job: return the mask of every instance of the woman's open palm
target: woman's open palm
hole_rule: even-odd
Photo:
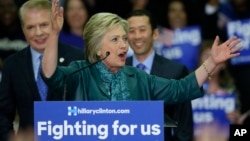
[[[240,55],[240,53],[238,51],[243,47],[238,45],[239,44],[241,40],[234,36],[229,39],[223,43],[221,44],[219,44],[219,38],[217,35],[216,37],[213,44],[212,49],[212,58],[216,66],[217,65],[221,63],[226,61],[227,60]]]
[[[63,16],[63,7],[58,8],[60,7],[58,7],[59,1],[60,0],[53,0],[52,3],[52,12],[51,10],[52,14],[51,15],[52,29],[54,33],[59,34],[60,30],[61,31],[63,24],[64,17]]]

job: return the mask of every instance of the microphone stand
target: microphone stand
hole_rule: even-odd
[[[92,66],[96,64],[101,61],[105,60],[110,54],[110,53],[108,50],[106,53],[106,56],[102,59],[99,60],[86,66],[74,71],[68,75],[66,76],[64,84],[63,97],[63,101],[67,100],[66,99],[67,91],[67,81],[70,77],[78,72],[80,72],[80,71]]]

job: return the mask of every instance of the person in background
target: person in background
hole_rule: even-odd
[[[250,8],[250,1],[248,0],[228,0],[227,2],[223,3],[219,9],[219,19],[218,24],[219,28],[223,33],[224,34],[222,39],[226,38],[230,35],[231,29],[227,27],[228,23],[233,23],[231,22],[240,23],[240,24],[235,25],[233,33],[238,35],[245,39],[241,42],[245,44],[242,53],[245,54],[245,57],[237,59],[240,61],[233,63],[233,59],[229,64],[229,69],[235,81],[235,84],[239,93],[239,97],[241,105],[241,113],[248,113],[250,110],[250,105],[249,101],[250,97],[249,92],[250,94],[250,89],[249,85],[250,81],[250,61],[246,61],[249,59],[244,59],[249,57],[249,51],[250,53],[249,44],[250,41],[249,34],[246,34],[245,29],[249,28]],[[243,21],[246,20],[246,21],[243,25]],[[243,63],[241,65],[241,62],[245,62]]]
[[[19,125],[18,132],[24,132],[27,130],[32,130],[34,122],[34,101],[39,101],[62,100],[61,94],[53,88],[48,88],[41,79],[40,70],[41,63],[40,62],[42,56],[44,52],[45,47],[48,45],[49,39],[52,35],[51,12],[51,2],[47,0],[30,0],[23,4],[19,11],[21,22],[22,29],[27,41],[29,44],[29,46],[22,50],[8,57],[4,62],[3,67],[2,80],[0,83],[0,141],[7,141],[10,136],[13,132],[13,122],[17,111],[19,118]],[[83,51],[80,49],[60,43],[58,45],[58,55],[55,60],[58,61],[58,65],[67,66],[72,60],[82,60],[84,56]],[[58,40],[54,41],[58,43]]]
[[[65,11],[64,14],[65,20],[62,31],[60,32],[59,41],[82,49],[84,48],[84,39],[82,31],[83,31],[84,26],[88,19],[91,14],[91,9],[89,5],[88,1],[84,0],[65,0],[63,4],[64,10]]]
[[[220,95],[235,95],[235,101],[236,105],[234,110],[227,113],[226,112],[226,116],[228,119],[230,124],[246,125],[247,128],[249,124],[250,110],[248,110],[242,111],[242,105],[240,97],[241,96],[239,92],[241,92],[237,89],[237,85],[235,85],[235,79],[231,73],[228,68],[228,64],[224,63],[222,63],[214,70],[213,75],[213,79],[207,80],[203,87],[204,87],[205,93],[209,94]],[[207,58],[211,53],[211,49],[210,47],[212,43],[212,40],[204,40],[202,46],[200,56],[201,62]],[[208,129],[207,133],[212,133],[210,129],[210,132]],[[227,140],[231,138],[227,136],[226,140]],[[243,69],[241,70],[244,72],[247,70]],[[210,140],[216,140],[211,138],[210,138]],[[206,137],[209,137],[208,134],[207,135]]]
[[[203,0],[201,1],[197,1],[199,9],[200,17],[199,25],[201,26],[202,34],[202,38],[208,40],[212,40],[216,35],[220,35],[222,33],[219,31],[218,24],[218,16],[219,8],[221,4],[220,0]]]
[[[18,15],[18,8],[19,8],[17,0],[0,0],[0,73],[2,69],[3,62],[7,57],[14,53],[19,51],[24,48],[28,45],[26,41],[21,28],[20,21]]]
[[[197,68],[198,64],[198,51],[200,46],[201,40],[201,33],[199,25],[194,24],[193,15],[194,15],[188,6],[189,3],[187,1],[179,0],[170,0],[165,3],[164,11],[163,13],[165,14],[162,22],[159,22],[158,28],[160,33],[159,37],[156,41],[154,46],[156,53],[164,57],[178,62],[185,65],[188,69],[190,73]],[[192,7],[193,9],[193,4]]]
[[[161,16],[163,17],[159,22],[160,25],[169,29],[176,29],[197,24],[197,15],[194,15],[194,14],[197,9],[196,10],[196,5],[189,1],[179,0],[169,0],[171,1],[166,1],[162,7],[164,10],[164,11]],[[192,10],[190,7],[192,4]]]
[[[149,2],[149,0],[130,0],[130,1],[132,5],[132,10],[145,9],[146,9],[147,6]]]
[[[200,109],[199,108],[203,106],[205,107],[203,110],[212,115],[212,120],[207,123],[207,121],[201,122],[199,117],[198,117],[200,113],[194,113],[195,119],[194,117],[195,131],[195,141],[204,141],[208,140],[219,141],[227,141],[229,138],[229,124],[238,124],[238,121],[241,115],[240,112],[240,103],[238,97],[238,92],[236,89],[233,78],[228,70],[226,62],[224,62],[217,66],[213,73],[212,72],[213,78],[209,79],[203,84],[203,88],[205,93],[205,96],[201,98],[192,101],[193,106],[194,110]],[[200,52],[199,57],[201,65],[211,54],[211,45],[213,44],[213,40],[203,40],[202,43]],[[221,102],[225,101],[229,101],[226,107],[222,106],[218,107],[215,106],[220,102],[220,106],[224,104]],[[198,107],[194,105],[201,100],[203,105]],[[205,98],[208,102],[207,103],[203,101]],[[217,101],[221,99],[223,98],[223,101]],[[222,112],[218,112],[219,108]],[[213,104],[213,108],[209,108],[212,106]],[[199,120],[196,119],[199,118]]]
[[[11,136],[9,140],[7,141],[40,141],[34,136],[34,132],[33,129],[29,128],[31,129],[28,129],[24,131],[23,130],[18,132],[17,134]]]
[[[249,19],[250,17],[250,1],[248,0],[227,0],[227,1],[223,3],[219,6],[218,13],[218,19],[217,23],[218,29],[219,29],[221,34],[220,36],[223,41],[227,39],[227,24],[232,21],[247,19]]]
[[[151,12],[144,10],[135,10],[128,14],[127,20],[129,25],[128,40],[130,46],[133,50],[134,53],[132,57],[127,58],[126,63],[127,65],[131,65],[135,67],[142,65],[144,66],[144,70],[149,74],[170,79],[180,79],[187,75],[188,75],[188,70],[185,66],[181,64],[158,55],[155,53],[153,44],[154,40],[158,38],[159,32],[157,28],[156,23],[152,16]],[[191,102],[187,101],[179,104],[171,105],[165,105],[164,107],[165,117],[169,115],[175,121],[178,123],[177,127],[172,128],[168,127],[164,129],[164,136],[165,140],[170,141],[178,140],[179,141],[191,141],[193,137],[193,123]],[[170,121],[166,121],[168,126]]]

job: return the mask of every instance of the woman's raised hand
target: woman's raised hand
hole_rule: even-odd
[[[60,7],[58,7],[59,1],[60,0],[53,0],[52,3],[51,17],[52,27],[53,32],[57,34],[57,36],[60,32],[62,28],[64,19],[63,14],[63,7],[58,8]]]
[[[242,47],[242,46],[238,44],[242,41],[241,40],[234,36],[229,39],[223,43],[221,44],[219,44],[219,38],[217,35],[212,46],[212,52],[211,56],[213,61],[215,65],[217,65],[223,62],[227,61],[227,60],[240,55],[240,53],[238,52]]]

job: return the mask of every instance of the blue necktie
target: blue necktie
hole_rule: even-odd
[[[144,71],[145,71],[146,67],[144,64],[140,63],[136,66],[136,67]]]
[[[41,64],[42,66],[41,61],[42,63],[41,59],[42,61],[42,56],[39,57],[40,61],[40,65],[39,66],[37,78],[37,83],[36,81],[38,89],[42,102],[43,101],[45,101],[47,96],[47,92],[48,90],[47,86],[44,82],[41,75]]]

